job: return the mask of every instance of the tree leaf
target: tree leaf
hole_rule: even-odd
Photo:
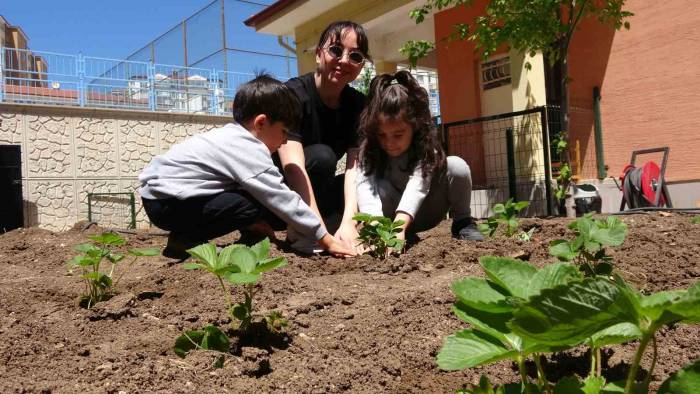
[[[270,242],[269,238],[266,238],[254,245],[250,248],[256,255],[258,261],[266,259],[269,257],[270,246]]]
[[[501,360],[516,357],[518,352],[508,349],[496,339],[486,334],[467,329],[456,333],[447,337],[443,346],[437,356],[437,363],[440,369],[447,370],[458,370],[477,366],[487,364]]]
[[[226,279],[230,282],[234,284],[239,284],[239,285],[256,283],[260,279],[260,274],[254,273],[245,273],[241,272],[239,273],[231,273],[226,276]]]
[[[263,261],[257,264],[256,268],[251,272],[254,274],[259,274],[265,272],[287,265],[287,259],[284,257],[278,257],[274,258],[271,258]]]
[[[585,340],[597,332],[611,325],[624,322],[638,323],[639,317],[635,301],[616,284],[605,278],[595,277],[579,282],[572,282],[553,288],[544,290],[514,311],[514,316],[509,325],[513,332],[523,337],[552,345],[575,345]]]
[[[141,256],[155,256],[160,254],[160,249],[156,248],[134,248],[136,249],[131,249],[127,252],[131,254],[131,255],[143,257]]]
[[[525,299],[528,298],[528,285],[533,276],[537,273],[537,269],[533,266],[523,261],[506,257],[486,256],[482,256],[479,260],[489,279],[505,290],[511,295]]]
[[[664,381],[657,394],[695,394],[700,393],[700,360],[698,360],[688,365],[677,371]]]
[[[496,285],[481,278],[465,278],[454,282],[451,284],[451,290],[460,301],[478,310],[494,313],[510,312],[513,308],[507,301],[505,290],[499,289]]]

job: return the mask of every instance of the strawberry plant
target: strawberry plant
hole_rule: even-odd
[[[400,253],[404,246],[405,241],[397,237],[397,233],[402,231],[401,227],[405,222],[401,220],[392,221],[391,219],[381,216],[374,216],[363,213],[358,213],[352,219],[363,224],[359,232],[358,241],[368,249],[370,254],[379,258],[387,258],[392,250]]]
[[[511,237],[515,235],[517,231],[519,223],[517,217],[518,213],[529,205],[528,201],[513,202],[512,197],[504,204],[499,203],[494,205],[491,209],[495,214],[488,218],[486,223],[483,223],[478,226],[480,232],[486,236],[493,236],[501,223],[505,225],[504,233],[507,237]]]
[[[187,331],[176,339],[174,351],[179,357],[184,358],[192,349],[200,349],[216,351],[224,353],[229,351],[230,343],[229,338],[216,326],[210,325],[200,330],[193,330]],[[223,357],[217,357],[214,363],[214,367],[219,368],[223,366]]]
[[[628,231],[627,225],[614,216],[609,217],[605,220],[593,219],[591,214],[587,214],[582,217],[571,222],[568,227],[576,232],[576,237],[571,241],[561,239],[552,241],[549,248],[549,253],[561,261],[575,261],[587,276],[600,275],[610,275],[612,271],[611,257],[606,254],[605,248],[609,246],[618,246],[623,243]]]
[[[267,238],[251,247],[238,244],[234,244],[226,247],[217,254],[216,246],[212,244],[202,244],[187,251],[197,260],[184,264],[184,268],[192,270],[199,269],[212,273],[217,278],[226,300],[227,309],[232,319],[240,322],[238,329],[245,333],[250,328],[253,316],[253,301],[256,291],[255,286],[263,273],[287,265],[287,260],[283,257],[269,258],[270,240]],[[230,291],[225,283],[241,287],[244,298],[243,302],[233,304]]]
[[[124,246],[126,242],[124,238],[115,233],[107,232],[98,235],[88,236],[94,242],[76,245],[74,249],[82,254],[76,256],[67,262],[71,273],[76,267],[82,271],[80,277],[85,281],[85,292],[81,296],[79,304],[89,310],[95,303],[109,299],[114,295],[116,286],[124,275],[139,257],[154,256],[160,253],[159,249],[155,248],[129,249],[127,253],[132,257],[127,267],[115,279],[115,271],[118,264],[125,259],[125,255],[116,252],[117,248]],[[102,263],[106,260],[110,266],[108,272],[102,272]]]
[[[655,364],[656,348],[655,332],[664,325],[700,322],[700,281],[689,289],[662,292],[644,296],[628,285],[618,275],[612,279],[602,276],[585,278],[575,266],[560,262],[538,269],[524,262],[517,260],[487,256],[479,260],[487,275],[487,279],[470,277],[452,283],[452,290],[457,299],[452,311],[463,321],[473,326],[447,337],[437,357],[438,367],[447,370],[464,369],[508,359],[517,362],[521,377],[521,384],[495,387],[484,376],[478,385],[461,391],[465,393],[600,393],[605,392],[646,393]],[[582,382],[572,377],[565,378],[553,384],[549,382],[540,361],[540,354],[569,348],[585,344],[591,347],[591,367],[589,375]],[[606,382],[600,372],[600,347],[608,345],[627,342],[638,338],[640,342],[625,383]],[[697,363],[670,377],[659,392],[692,392],[691,385],[700,375],[699,367]],[[642,356],[650,343],[654,350],[652,364],[645,380],[639,383],[635,380]],[[531,382],[524,370],[524,360],[532,355],[537,369],[537,382]],[[677,391],[664,391],[671,386]]]

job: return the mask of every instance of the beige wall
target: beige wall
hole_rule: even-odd
[[[78,221],[87,219],[87,192],[132,192],[138,187],[137,176],[154,155],[164,152],[172,145],[192,135],[229,122],[228,117],[155,113],[132,111],[125,111],[0,104],[0,144],[19,144],[22,150],[22,186],[23,190],[25,226],[38,226],[56,231],[66,230]],[[136,193],[137,211],[137,226],[148,227],[148,221],[140,207],[140,200]]]

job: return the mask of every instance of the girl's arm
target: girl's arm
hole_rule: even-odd
[[[356,185],[358,169],[357,170],[358,148],[352,148],[347,150],[346,167],[344,178],[344,209],[341,223],[335,235],[337,239],[344,243],[347,247],[354,248],[359,235],[356,226],[356,222],[352,219],[358,209],[357,187]]]
[[[397,238],[404,240],[406,239],[406,232],[407,228],[412,224],[413,218],[412,216],[406,213],[401,211],[397,211],[394,221],[399,220],[403,220],[404,224],[401,226],[402,230],[400,233],[397,233]]]
[[[318,208],[312,186],[308,175],[305,168],[305,157],[303,147],[301,143],[297,141],[289,141],[280,147],[278,151],[284,174],[290,188],[299,194],[304,202],[308,204],[311,209],[319,219],[325,228],[325,224]]]

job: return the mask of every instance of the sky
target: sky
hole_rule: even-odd
[[[70,54],[82,54],[92,56],[122,59],[145,45],[200,9],[209,4],[212,0],[119,0],[115,1],[93,0],[0,0],[0,14],[12,24],[20,26],[29,39],[29,48],[33,50]],[[256,1],[270,5],[271,0]]]

